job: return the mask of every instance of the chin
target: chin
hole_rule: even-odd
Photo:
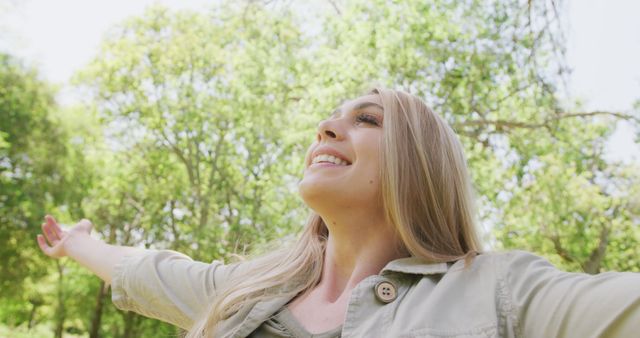
[[[324,194],[325,196],[327,191],[321,192],[327,188],[323,189],[320,183],[310,182],[303,180],[298,184],[298,192],[300,196],[307,205],[311,206],[310,203],[315,200],[322,199]]]
[[[335,203],[337,201],[345,197],[345,192],[330,188],[329,184],[323,184],[319,182],[307,182],[303,180],[298,185],[298,192],[305,204],[316,212],[324,206],[328,204],[327,202]]]

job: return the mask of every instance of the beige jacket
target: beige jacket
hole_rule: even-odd
[[[640,273],[605,273],[593,276],[559,271],[545,260],[529,253],[515,251],[506,253],[492,253],[479,255],[467,269],[462,261],[451,264],[426,264],[415,258],[408,258],[392,261],[377,275],[368,277],[359,283],[352,292],[341,337],[443,337],[452,338],[495,337],[529,337],[533,338],[554,337],[640,337]],[[251,262],[226,265],[216,262],[209,264],[193,261],[186,256],[172,251],[152,251],[143,254],[126,257],[117,265],[112,284],[112,299],[116,307],[168,322],[183,328],[189,328],[195,319],[207,310],[210,300],[234,272],[250,267]],[[246,307],[220,325],[215,337],[246,337],[270,316],[290,301],[288,297],[273,300]]]

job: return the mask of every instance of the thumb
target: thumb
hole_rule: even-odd
[[[77,224],[79,228],[80,228],[88,233],[90,233],[93,227],[93,226],[92,222],[87,219],[83,219]]]

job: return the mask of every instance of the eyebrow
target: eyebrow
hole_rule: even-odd
[[[382,106],[376,103],[372,102],[363,102],[356,105],[352,108],[352,112],[353,111],[364,109],[373,106],[383,110]],[[330,117],[334,117],[341,112],[341,108],[336,108],[332,113]]]

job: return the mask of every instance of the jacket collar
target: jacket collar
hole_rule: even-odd
[[[289,295],[275,298],[265,301],[259,302],[252,306],[244,318],[241,324],[237,326],[228,334],[222,337],[239,338],[247,337],[265,321],[295,297],[295,295]]]
[[[387,272],[398,272],[406,274],[420,274],[424,275],[443,274],[448,271],[449,267],[448,263],[430,263],[422,259],[415,257],[408,257],[394,260],[388,263],[381,271],[381,275]]]
[[[286,295],[288,296],[277,297],[267,301],[259,302],[255,304],[247,305],[233,316],[239,316],[243,318],[241,324],[231,321],[227,323],[223,323],[218,332],[229,332],[221,336],[228,338],[237,338],[246,337],[271,316],[293,299],[296,295]],[[409,257],[394,260],[390,262],[384,267],[380,273],[382,275],[392,272],[397,272],[407,274],[429,275],[442,274],[446,273],[450,266],[446,263],[430,263],[417,257]],[[228,325],[235,325],[235,327],[228,327]]]

